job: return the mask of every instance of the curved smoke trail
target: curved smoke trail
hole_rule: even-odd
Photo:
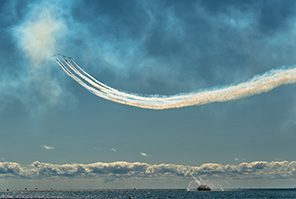
[[[71,58],[67,58],[64,56],[56,55],[53,57],[62,70],[78,83],[92,93],[105,99],[119,103],[142,108],[161,110],[164,109],[177,108],[196,105],[201,105],[216,102],[225,102],[263,93],[271,90],[282,85],[296,83],[296,68],[272,70],[267,72],[262,75],[254,77],[248,81],[240,83],[236,85],[230,85],[223,88],[209,89],[203,91],[188,93],[189,94],[166,96],[143,96],[132,94],[117,90],[106,85],[96,79],[86,72]]]

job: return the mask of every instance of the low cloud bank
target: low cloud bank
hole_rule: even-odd
[[[99,162],[88,164],[79,164],[75,163],[67,164],[52,164],[37,161],[28,166],[23,166],[14,162],[0,162],[0,177],[25,178],[33,178],[64,177],[79,178],[83,177],[87,178],[94,177],[100,177],[104,178],[106,182],[111,180],[133,178],[181,177],[199,176],[209,178],[244,179],[296,179],[296,161],[274,161],[270,162],[264,161],[245,162],[235,165],[228,164],[224,165],[216,163],[207,163],[200,166],[194,166],[171,164],[152,164],[137,162],[133,162],[133,163],[122,161],[107,163]]]

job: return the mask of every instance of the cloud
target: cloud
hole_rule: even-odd
[[[140,153],[141,155],[145,157],[147,156],[147,153],[141,152]]]
[[[118,80],[120,87],[114,87],[124,91],[123,86],[136,88],[126,88],[135,92],[159,94],[183,92],[202,89],[210,85],[211,90],[217,90],[213,85],[235,85],[239,82],[243,82],[254,75],[275,68],[279,68],[283,65],[291,65],[295,63],[294,53],[289,52],[290,39],[294,40],[294,30],[292,25],[294,21],[291,17],[292,12],[289,6],[280,7],[283,13],[282,17],[283,23],[278,23],[278,19],[263,9],[267,5],[251,3],[246,7],[250,8],[245,10],[244,4],[225,3],[226,7],[203,1],[195,1],[182,4],[170,3],[156,3],[155,0],[148,3],[138,3],[136,9],[129,3],[123,4],[130,8],[131,13],[125,13],[118,7],[114,8],[116,12],[106,4],[93,3],[88,5],[78,2],[81,7],[94,6],[98,11],[96,16],[82,13],[84,20],[80,20],[77,16],[75,23],[76,30],[72,29],[73,41],[68,43],[69,47],[76,50],[76,46],[83,46],[81,51],[74,50],[70,55],[76,58],[79,63],[93,68],[99,66],[95,73],[89,72],[95,75],[100,74],[102,81],[111,84]],[[201,98],[212,102],[225,100],[223,91],[218,100],[216,96],[205,97],[201,94]],[[129,77],[135,81],[139,80],[140,84],[125,84],[121,81],[128,81]],[[128,104],[135,103],[133,99],[128,98],[121,103]],[[267,31],[273,25],[277,34]],[[102,71],[117,77],[108,78]],[[100,96],[110,99],[110,95],[108,96],[99,92]],[[250,95],[239,91],[240,97]],[[190,102],[200,101],[188,96]],[[228,90],[227,94],[238,93],[233,90]],[[118,101],[118,95],[114,95],[113,101]],[[265,56],[277,53],[278,57]],[[185,104],[182,100],[177,106],[182,106]],[[282,50],[274,51],[275,47]],[[77,30],[83,30],[78,35]],[[77,35],[84,39],[77,39]],[[274,65],[276,60],[279,65]],[[272,11],[279,14],[277,10]],[[247,86],[246,91],[250,91]],[[255,93],[259,93],[255,88]],[[292,7],[296,4],[292,3]]]
[[[62,45],[62,41],[68,33],[65,19],[66,19],[71,9],[72,3],[68,2],[50,1],[52,2],[42,1],[36,1],[27,3],[7,1],[1,9],[1,17],[0,24],[6,22],[5,27],[3,30],[3,35],[0,39],[2,49],[0,55],[1,60],[0,83],[0,90],[1,94],[0,101],[0,110],[17,103],[22,105],[28,113],[34,116],[38,116],[51,108],[63,107],[70,108],[77,102],[70,92],[65,91],[67,86],[66,82],[59,73],[52,65],[51,55],[59,51]],[[12,15],[7,14],[7,10],[11,10]],[[63,6],[65,2],[68,6]]]
[[[47,150],[53,150],[54,148],[55,147],[44,145],[42,147]]]
[[[0,81],[1,102],[1,106],[6,106],[7,98],[19,99],[26,106],[42,109],[47,106],[54,107],[65,101],[73,99],[65,84],[68,80],[65,76],[59,77],[60,71],[56,74],[54,63],[41,64],[32,66],[30,62],[36,63],[46,61],[49,55],[56,52],[61,52],[76,58],[92,74],[104,82],[124,90],[141,93],[164,94],[172,94],[205,88],[210,86],[241,82],[255,75],[283,65],[291,65],[295,63],[295,49],[291,47],[291,43],[295,43],[295,31],[294,26],[296,17],[294,11],[295,3],[291,1],[285,5],[281,5],[277,2],[260,3],[248,2],[249,4],[228,2],[221,4],[208,1],[188,1],[181,4],[171,1],[162,2],[154,1],[141,2],[125,1],[112,6],[112,2],[104,2],[94,1],[86,3],[82,1],[33,1],[25,4],[20,1],[10,1],[1,9],[1,20],[10,31],[10,36],[3,30],[2,49],[0,56],[8,71],[6,75]],[[129,84],[131,78],[134,83]],[[120,9],[126,7],[130,10]]]
[[[36,6],[31,12],[28,19],[23,23],[19,26],[16,27],[15,32],[16,36],[19,41],[18,43],[23,51],[28,55],[33,63],[41,64],[39,63],[44,60],[49,60],[52,55],[56,53],[57,49],[56,47],[56,43],[59,39],[63,32],[67,31],[66,27],[62,20],[55,18],[57,17],[52,14],[56,11],[56,7],[51,4],[47,4],[48,8],[44,9],[36,10],[41,6]]]
[[[239,159],[238,158],[234,158],[235,161],[239,161]]]
[[[25,173],[26,169],[22,168],[18,163],[12,162],[0,162],[0,177],[1,175],[8,176],[10,175],[15,177],[20,176],[26,176],[27,174]]]
[[[111,180],[133,178],[147,178],[170,177],[178,177],[185,178],[193,176],[197,176],[204,177],[208,179],[215,178],[219,178],[236,180],[257,179],[296,179],[296,161],[274,161],[270,162],[264,161],[257,161],[248,163],[244,162],[237,165],[232,165],[228,164],[224,165],[217,163],[207,163],[199,166],[195,166],[172,164],[151,164],[139,162],[134,162],[132,163],[124,161],[113,162],[109,163],[99,162],[87,164],[80,164],[76,163],[66,164],[58,164],[44,163],[37,161],[28,166],[22,166],[17,163],[11,162],[0,162],[0,175],[8,177],[39,178],[62,177],[85,178],[93,178],[100,177],[104,178],[106,182]]]
[[[112,152],[116,152],[118,150],[114,148],[111,149]]]

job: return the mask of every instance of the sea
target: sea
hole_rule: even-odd
[[[116,199],[147,199],[145,198],[154,199],[219,199],[273,199],[296,199],[296,189],[237,189],[221,191],[200,192],[198,191],[187,191],[184,189],[129,189],[116,190],[109,189],[105,190],[0,190],[0,198],[74,198],[72,199],[81,198]]]

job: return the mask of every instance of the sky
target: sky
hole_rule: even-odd
[[[150,110],[120,104],[103,99],[90,93],[74,81],[61,70],[52,57],[56,53],[70,56],[84,69],[101,82],[119,90],[142,95],[171,95],[238,84],[271,70],[295,67],[296,61],[296,1],[239,1],[235,0],[217,1],[212,0],[144,1],[138,0],[114,1],[81,0],[63,1],[15,1],[1,0],[0,5],[0,144],[0,189],[17,188],[122,188],[186,188],[192,179],[191,175],[203,177],[214,188],[217,182],[226,188],[251,187],[296,187],[295,141],[296,137],[296,84],[291,84],[278,87],[269,92],[233,101],[163,110]]]

